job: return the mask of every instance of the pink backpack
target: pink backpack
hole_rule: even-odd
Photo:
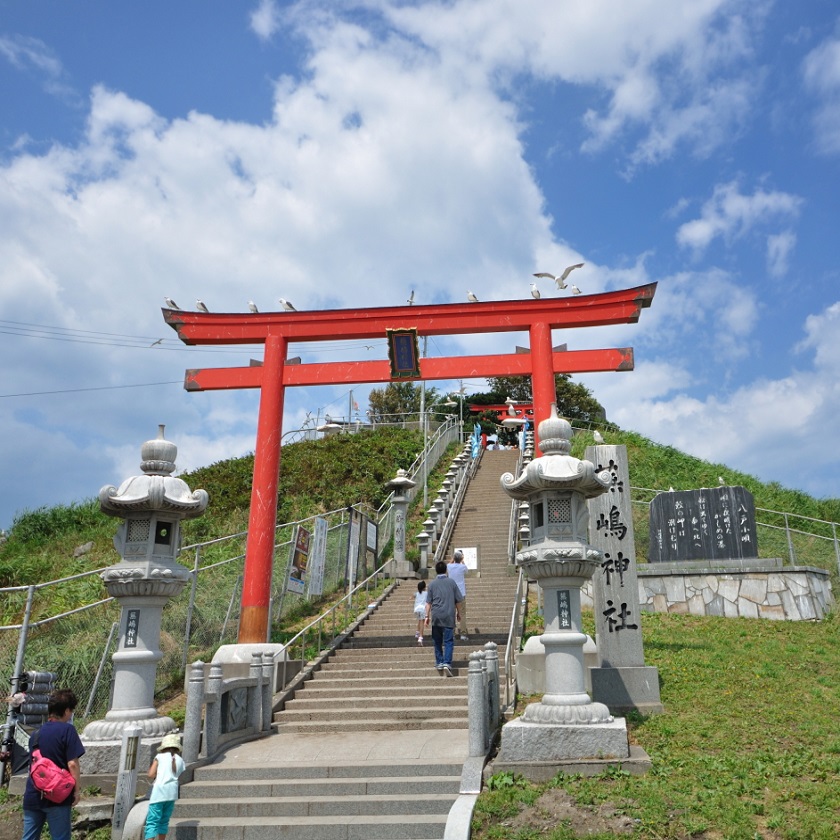
[[[37,747],[31,754],[30,775],[36,789],[41,792],[42,796],[54,803],[61,803],[69,797],[75,786],[75,780],[70,772],[59,767],[50,759],[43,756]]]

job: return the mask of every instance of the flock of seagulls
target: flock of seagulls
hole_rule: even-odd
[[[584,267],[584,263],[578,263],[566,267],[560,275],[556,275],[546,272],[539,272],[532,275],[538,279],[555,281],[559,290],[569,289],[572,295],[579,295],[582,291],[575,285],[569,285],[565,282],[574,270]],[[288,300],[281,297],[279,303],[284,311],[297,311],[296,307]],[[541,293],[536,283],[530,283],[531,296],[535,299],[541,299]],[[168,308],[174,310],[180,310],[180,308],[172,298],[164,296],[164,300]],[[209,313],[209,309],[201,299],[196,299],[196,309],[201,312]],[[471,290],[467,290],[467,302],[475,303],[479,302],[479,297]],[[250,300],[247,303],[249,311],[256,314],[260,312],[254,301]],[[413,288],[405,304],[412,306],[415,302],[415,292]]]

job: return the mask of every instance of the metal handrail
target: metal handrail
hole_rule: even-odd
[[[459,486],[451,507],[448,512],[434,555],[432,567],[440,560],[444,560],[447,552],[452,533],[468,487],[473,479],[482,455],[482,450],[480,450],[478,456],[471,460],[470,464],[464,472],[463,478]]]
[[[286,683],[286,666],[289,661],[288,653],[299,640],[301,640],[301,659],[302,667],[305,663],[306,635],[317,626],[318,630],[318,651],[322,651],[322,644],[321,625],[329,619],[333,619],[332,639],[326,649],[336,648],[336,639],[346,631],[346,625],[336,632],[336,617],[340,608],[344,607],[346,621],[348,611],[352,608],[353,596],[363,590],[368,591],[370,582],[379,577],[383,576],[386,564],[382,564],[379,568],[349,591],[340,599],[323,613],[309,623],[290,639],[283,643],[283,649],[273,655],[275,664],[279,658],[283,656],[283,672],[281,684],[285,689]]]
[[[523,612],[527,602],[528,581],[522,568],[520,568],[516,591],[515,600],[506,645],[504,662],[505,666],[505,687],[504,702],[505,710],[509,710],[515,702],[515,688],[516,684],[515,669],[515,655],[518,649],[521,638],[521,631],[523,620]]]

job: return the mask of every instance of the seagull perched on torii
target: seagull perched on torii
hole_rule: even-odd
[[[477,296],[470,290],[468,290],[467,294],[467,298],[469,302],[479,302],[479,300]]]
[[[289,311],[296,311],[296,308],[287,300],[281,297],[279,298],[279,302],[284,310]]]
[[[205,303],[201,299],[197,299],[196,304],[197,310],[209,314],[209,310]]]
[[[531,293],[532,297],[539,300],[541,296],[540,292],[535,283],[531,283]]]

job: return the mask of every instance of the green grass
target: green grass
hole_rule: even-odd
[[[473,840],[527,840],[530,829],[507,834],[501,824],[534,804],[546,787],[561,786],[584,810],[608,802],[638,822],[634,837],[654,840],[696,838],[815,840],[835,840],[840,834],[840,648],[840,621],[836,614],[819,623],[695,617],[645,613],[643,624],[646,664],[658,667],[665,713],[653,716],[628,715],[630,740],[641,745],[652,759],[653,770],[641,778],[613,771],[594,778],[562,775],[546,786],[521,781],[484,792],[479,798],[473,822]],[[555,830],[538,835],[549,840],[564,840],[576,836],[560,825]],[[628,836],[606,832],[602,838]]]

